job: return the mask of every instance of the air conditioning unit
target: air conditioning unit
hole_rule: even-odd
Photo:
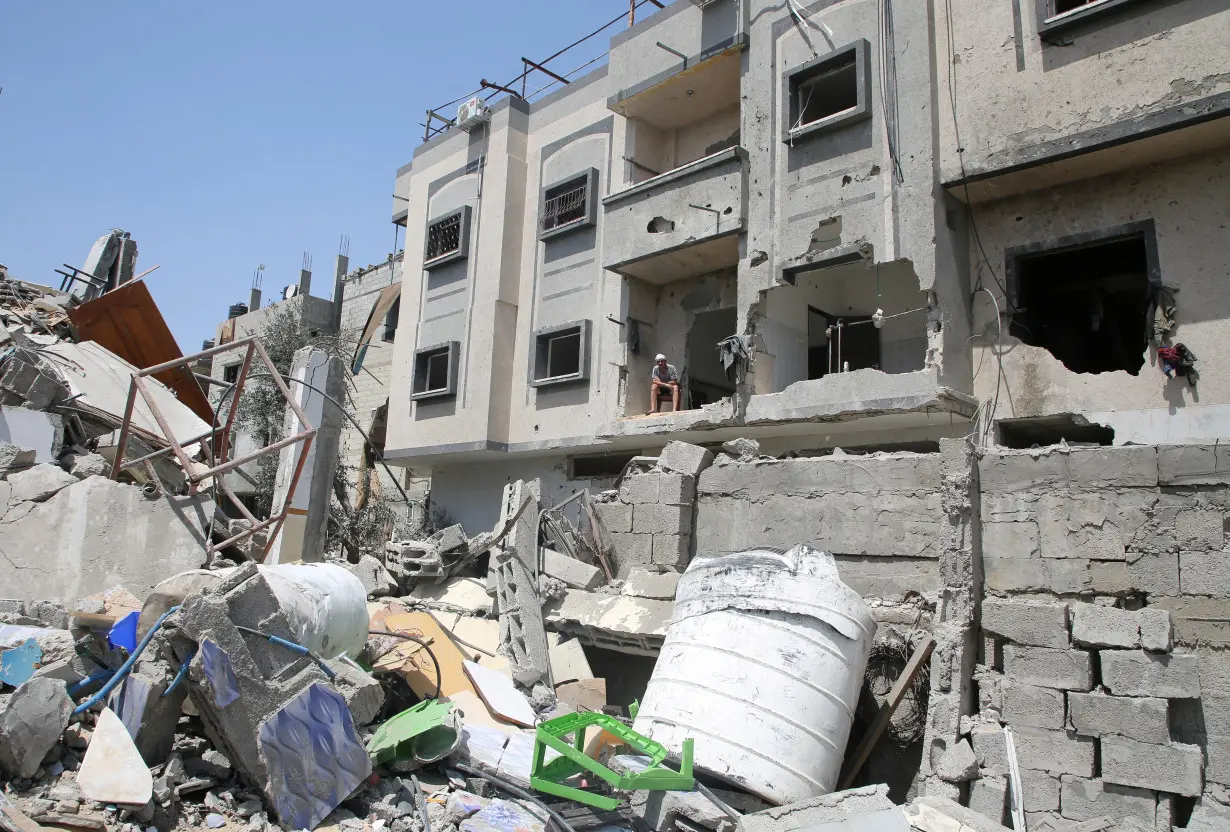
[[[462,130],[468,130],[488,119],[490,114],[490,109],[480,97],[474,97],[461,104],[458,108],[456,123]]]

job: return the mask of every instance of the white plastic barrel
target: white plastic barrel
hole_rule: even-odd
[[[876,627],[869,609],[858,594],[841,582],[832,556],[803,545],[784,553],[768,548],[722,556],[695,558],[678,585],[675,612],[633,728],[679,753],[685,738],[694,739],[694,767],[775,803],[788,804],[835,790]]]

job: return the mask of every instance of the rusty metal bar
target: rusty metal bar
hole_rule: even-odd
[[[544,66],[522,56],[522,61],[529,66],[542,72],[550,77],[567,85],[571,83],[568,79],[548,69]]]
[[[212,476],[228,472],[260,457],[280,450],[285,447],[298,441],[304,440],[308,441],[315,436],[316,431],[314,428],[307,431],[285,438],[244,456],[236,458],[190,477],[195,483]]]
[[[195,353],[165,362],[161,364],[139,370],[135,375],[144,376],[153,375],[163,371],[187,365],[203,358],[212,356],[225,351],[237,349],[248,344],[258,342],[258,337],[253,335],[223,344]]]
[[[124,463],[121,470],[126,470],[148,460],[152,460],[171,451],[172,447],[168,446],[136,459]],[[218,432],[221,428],[215,427],[209,431],[192,438],[184,441],[182,444],[189,445],[203,440]]]
[[[485,89],[492,89],[509,94],[515,97],[519,97],[517,92],[513,89],[493,82],[491,82],[484,78],[480,80],[480,86]]]
[[[133,375],[132,386],[135,387],[145,401],[159,427],[170,444],[172,449],[189,479],[195,484],[191,474],[192,469],[191,462],[171,430],[170,426],[156,404],[152,396],[147,389],[143,378]]]
[[[253,535],[257,532],[266,528],[281,520],[283,516],[275,516],[261,522],[249,529],[243,531],[215,545],[211,543],[207,545],[207,555],[210,555],[236,543],[237,542]],[[266,555],[268,551],[268,547],[266,547]],[[270,542],[273,539],[271,535]]]
[[[270,371],[272,379],[303,426],[314,431],[309,420],[295,399],[259,340],[253,337],[252,342],[263,363]]]
[[[249,370],[253,353],[253,346],[249,342],[235,385],[235,391],[227,417],[225,427],[219,442],[218,459],[225,461],[228,454],[231,433],[239,407],[239,401]]]
[[[218,486],[220,491],[231,500],[231,501],[241,513],[243,517],[254,524],[260,522],[243,504],[233,492],[225,483],[222,478],[218,478]]]
[[[115,462],[112,466],[110,478],[116,480],[121,469],[123,458],[131,427],[131,419],[135,403],[136,390],[135,379],[131,383],[119,436]]]

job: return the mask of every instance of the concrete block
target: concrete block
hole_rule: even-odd
[[[1093,594],[1108,595],[1124,595],[1131,592],[1131,580],[1127,562],[1121,561],[1117,562],[1107,561],[1089,561],[1089,572],[1090,578],[1089,589]]]
[[[1177,644],[1189,646],[1204,645],[1216,647],[1230,646],[1230,600],[1198,597],[1150,597],[1150,609],[1167,610],[1171,615],[1173,630],[1173,641]],[[1225,681],[1230,685],[1230,674]]]
[[[1125,487],[1155,487],[1158,483],[1158,449],[1153,445],[1086,448],[1074,448],[1068,454],[1068,469],[1072,485],[1077,488],[1118,486]]]
[[[1049,811],[1058,812],[1060,808],[1061,784],[1061,778],[1042,771],[1021,768],[1020,773],[1023,798],[1022,805],[1032,811]]]
[[[381,562],[371,555],[363,555],[357,564],[351,564],[347,566],[348,570],[361,581],[369,597],[379,597],[397,594],[398,585]]]
[[[1128,574],[1131,589],[1153,595],[1178,595],[1180,591],[1179,555],[1174,552],[1144,553],[1143,554],[1129,553]]]
[[[905,807],[906,815],[914,829],[920,832],[996,832],[1002,832],[1003,827],[999,820],[993,819],[981,814],[950,799],[937,795],[928,794],[917,798]]]
[[[150,766],[164,762],[172,751],[177,724],[187,692],[182,685],[168,695],[164,695],[175,677],[175,671],[169,663],[152,658],[152,651],[147,651],[131,672],[109,698],[108,705],[125,725],[145,763]]]
[[[617,533],[632,532],[632,506],[622,502],[599,502],[594,504],[595,513],[599,521],[608,532]]]
[[[986,772],[984,775],[972,781],[970,785],[968,808],[993,820],[1003,821],[1007,804],[1008,780],[1003,776]]]
[[[1200,738],[1200,743],[1204,746],[1206,754],[1206,761],[1205,778],[1207,782],[1230,786],[1230,734],[1209,734]]]
[[[1172,626],[1170,612],[1164,609],[1146,608],[1136,612],[1140,627],[1141,647],[1147,651],[1156,652],[1169,652],[1172,647]]]
[[[1060,730],[1065,726],[1065,700],[1063,691],[1048,688],[1005,681],[1002,687],[1003,707],[1002,720],[1015,728],[1026,727],[1036,727]]]
[[[980,723],[975,725],[970,734],[971,743],[979,762],[984,768],[1001,775],[1008,773],[1009,769],[1005,738],[1001,727],[997,724]]]
[[[1019,644],[1063,649],[1069,646],[1068,628],[1069,610],[1067,603],[1054,603],[986,598],[982,606],[982,626],[984,630]]]
[[[562,581],[568,586],[581,589],[593,589],[605,582],[603,573],[599,568],[545,547],[542,550],[542,571],[546,574]]]
[[[41,765],[44,758],[59,741],[61,735],[68,723],[74,706],[63,681],[42,677],[35,677],[23,683],[12,693],[0,696],[0,771],[12,779],[27,779],[33,777]]]
[[[1164,744],[1170,741],[1169,716],[1169,705],[1167,699],[1112,696],[1100,693],[1068,693],[1069,718],[1076,733],[1085,736],[1101,737],[1118,735],[1149,743]]]
[[[658,501],[665,505],[691,506],[695,503],[696,489],[696,478],[676,473],[664,473],[659,475]]]
[[[1105,650],[1100,653],[1102,682],[1112,694],[1120,696],[1132,696],[1170,698],[1195,698],[1200,696],[1201,687],[1198,663],[1195,656],[1188,654],[1162,654],[1125,650]]]
[[[1165,445],[1158,448],[1159,481],[1163,485],[1191,485],[1222,484],[1230,482],[1230,444],[1220,444],[1214,445]]]
[[[0,476],[34,465],[38,451],[21,447],[15,444],[5,442],[0,444]]]
[[[1036,728],[1014,729],[1014,739],[1019,765],[1024,768],[1047,772],[1054,775],[1071,774],[1086,777],[1093,777],[1096,742],[1091,738],[1079,736],[1073,733]]]
[[[1179,554],[1181,594],[1220,597],[1230,596],[1230,553],[1223,551],[1181,551]]]
[[[654,534],[652,545],[652,564],[657,567],[681,571],[685,569],[690,558],[691,544],[690,535]]]
[[[1189,796],[1197,796],[1202,792],[1204,756],[1200,746],[1175,743],[1167,745],[1147,744],[1123,737],[1108,737],[1101,740],[1102,778],[1104,782]]]
[[[658,458],[658,465],[666,471],[696,477],[713,463],[713,455],[709,450],[682,442],[672,441],[665,446]]]
[[[638,472],[630,472],[621,482],[619,488],[619,497],[621,502],[631,505],[651,505],[659,503],[660,475],[656,472]]]
[[[634,505],[633,510],[633,532],[640,534],[688,534],[691,530],[691,510],[678,506],[661,505],[656,503],[651,505]]]
[[[986,589],[1002,592],[1049,592],[1059,594],[1074,594],[1088,591],[1090,587],[1090,576],[1089,561],[1082,559],[1049,559],[1043,558],[1025,559],[984,556],[983,563]]]
[[[1072,606],[1072,641],[1080,646],[1104,648],[1108,647],[1127,648],[1140,647],[1139,620],[1134,612],[1086,603],[1077,603]]]
[[[1185,828],[1188,832],[1223,832],[1230,827],[1230,807],[1217,802],[1208,795],[1198,800],[1190,816],[1188,824]]]
[[[723,442],[722,449],[723,453],[736,457],[741,462],[751,462],[756,460],[760,453],[760,445],[757,440],[742,437]]]
[[[937,776],[946,782],[955,783],[967,782],[977,776],[979,765],[969,740],[963,739],[955,743],[949,748],[945,750],[939,760],[933,763],[933,768]]]
[[[983,540],[983,551],[986,556],[1005,558],[1034,558],[1039,556],[1039,535],[1038,524],[1034,521],[1020,521],[1018,522],[996,522],[984,523],[982,528]]]
[[[979,461],[980,483],[984,493],[1014,493],[1033,488],[1065,486],[1069,483],[1068,454],[1057,451],[1046,451],[1039,453],[1016,452],[988,453]]]
[[[1175,518],[1174,529],[1178,543],[1182,548],[1199,549],[1222,549],[1225,541],[1224,524],[1224,511],[1207,508],[1193,508],[1180,511]]]
[[[559,643],[551,648],[549,652],[553,678],[556,684],[560,684],[594,678],[592,670],[589,664],[582,645],[578,639],[573,638]]]
[[[651,566],[653,562],[652,551],[652,545],[653,535],[636,533],[611,533],[612,552],[616,567],[617,574],[621,577],[626,577],[633,568]]]
[[[667,600],[674,600],[681,573],[673,571],[657,572],[644,569],[634,569],[629,575],[622,589],[623,594],[639,597]]]
[[[1155,795],[1147,790],[1119,785],[1094,779],[1064,775],[1062,779],[1061,802],[1061,815],[1069,820],[1082,821],[1105,816],[1117,822],[1130,818],[1138,819],[1153,827],[1155,816]]]
[[[367,673],[339,660],[332,660],[327,662],[336,675],[332,685],[343,698],[356,726],[364,726],[373,722],[379,714],[385,700],[385,692],[380,682]]]
[[[1093,681],[1091,656],[1088,652],[1079,650],[1062,650],[1009,644],[1004,649],[1004,674],[1013,682],[1065,690],[1086,691],[1091,689]]]

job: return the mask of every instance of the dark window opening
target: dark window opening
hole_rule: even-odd
[[[550,231],[585,219],[587,214],[587,202],[589,182],[589,176],[583,176],[579,178],[547,190],[545,196],[542,224],[542,231]]]
[[[1115,433],[1113,428],[1102,424],[1092,423],[1082,417],[1068,414],[1054,416],[1005,419],[997,421],[997,444],[1011,449],[1026,449],[1055,445],[1063,441],[1069,444],[1087,444],[1105,446],[1113,445]]]
[[[808,307],[808,380],[820,379],[826,375],[863,369],[881,369],[880,330],[873,325],[871,316],[857,315],[834,316],[813,307]]]
[[[400,302],[400,297],[393,304],[385,316],[382,340],[386,342],[390,342],[394,341],[397,327],[399,322]]]
[[[446,389],[448,376],[448,367],[447,354],[439,353],[428,356],[426,360],[425,385],[425,392],[431,392]]]
[[[429,226],[426,259],[429,261],[460,250],[462,215],[458,213],[444,218]]]
[[[573,374],[579,372],[580,352],[580,334],[579,329],[574,332],[546,339],[546,354],[547,377],[552,378]]]
[[[458,342],[449,343],[420,350],[415,355],[412,388],[412,399],[451,395],[456,392],[456,379],[458,359]]]
[[[612,479],[618,476],[630,460],[639,455],[640,451],[615,454],[605,454],[571,457],[569,461],[570,465],[569,479]]]
[[[797,113],[794,126],[800,127],[857,107],[858,101],[856,54],[850,51],[837,65],[824,70],[821,74],[798,82],[795,91]]]
[[[608,705],[619,709],[619,713],[628,713],[627,708],[635,701],[644,701],[645,692],[656,663],[656,656],[635,655],[583,643],[583,650],[594,677],[606,680],[606,693]]]
[[[1147,322],[1150,294],[1149,249],[1143,232],[1132,236],[1068,246],[1039,253],[1009,253],[1010,288],[1016,291],[1010,311],[1010,334],[1026,344],[1044,348],[1071,371],[1081,373],[1124,371],[1137,375],[1144,364],[1148,335]]]
[[[586,354],[588,334],[588,321],[582,321],[535,332],[535,346],[531,380],[533,386],[581,380],[587,377],[586,366]]]
[[[1073,10],[1100,3],[1103,0],[1053,0],[1053,15],[1058,15],[1066,13]]]
[[[237,383],[241,365],[237,363],[226,366],[223,371],[223,381],[229,384]]]

